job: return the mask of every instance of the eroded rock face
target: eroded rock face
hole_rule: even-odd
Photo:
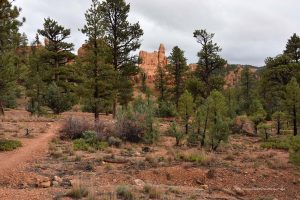
[[[139,57],[141,60],[140,68],[147,74],[147,79],[148,83],[153,83],[156,69],[157,69],[157,66],[160,65],[164,68],[167,64],[168,63],[167,58],[165,54],[165,46],[162,44],[160,44],[159,49],[158,51],[155,51],[151,53],[150,52],[142,51],[139,53]]]

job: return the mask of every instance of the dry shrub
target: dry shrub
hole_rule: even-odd
[[[92,127],[90,123],[86,120],[82,118],[81,118],[69,117],[71,118],[67,118],[64,123],[60,132],[60,138],[63,139],[77,139],[82,137],[84,132],[87,131],[91,130]]]

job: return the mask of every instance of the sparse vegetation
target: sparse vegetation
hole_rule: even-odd
[[[88,196],[89,192],[87,188],[82,182],[78,181],[76,181],[72,187],[71,191],[67,194],[67,196],[75,199],[80,199]]]
[[[10,140],[0,139],[0,152],[3,151],[11,151],[18,148],[22,146],[22,143],[20,141],[14,140]]]
[[[116,188],[116,192],[118,197],[119,198],[123,200],[134,200],[134,196],[132,192],[130,187],[125,185],[121,185]]]

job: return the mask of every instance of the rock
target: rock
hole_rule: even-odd
[[[45,182],[41,182],[39,186],[39,187],[43,188],[47,188],[51,187],[51,181],[47,181]]]
[[[237,186],[235,186],[234,185],[233,190],[237,195],[244,196],[246,194],[244,190]]]
[[[59,182],[57,183],[62,183],[63,182],[62,178],[61,178],[58,176],[54,176],[54,181]]]
[[[254,135],[254,125],[252,121],[246,117],[244,116],[237,116],[235,120],[233,125],[232,130],[234,133],[245,134],[252,136]]]
[[[143,180],[139,179],[135,179],[134,182],[137,186],[144,186],[145,184],[145,182]]]
[[[199,187],[205,190],[208,190],[209,188],[209,186],[207,185],[202,185]]]
[[[139,54],[139,58],[140,58],[142,62],[140,65],[140,67],[147,75],[148,84],[153,84],[155,73],[158,65],[160,65],[163,67],[165,67],[168,63],[167,58],[165,54],[165,48],[163,44],[160,44],[158,52],[156,51],[152,52],[152,53],[144,51],[141,51]]]
[[[77,185],[78,184],[78,180],[69,180],[71,186]]]
[[[135,152],[135,156],[140,157],[141,155],[141,153],[139,152]]]
[[[59,182],[55,181],[53,181],[52,184],[54,187],[58,187],[59,186]]]

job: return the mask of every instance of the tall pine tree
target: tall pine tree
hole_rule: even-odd
[[[223,88],[224,83],[224,79],[216,73],[220,69],[224,68],[227,61],[220,57],[219,53],[220,53],[222,49],[215,43],[213,41],[214,34],[213,33],[209,33],[205,30],[196,30],[194,33],[194,37],[196,38],[198,43],[200,44],[202,48],[200,52],[198,54],[199,59],[198,64],[196,71],[196,76],[203,82],[205,87],[202,92],[202,97],[207,98],[212,90],[216,89],[218,90]]]
[[[18,20],[20,13],[21,9],[15,6],[13,6],[11,1],[5,0],[1,0],[0,3],[0,115],[4,115],[4,106],[7,105],[7,98],[14,93],[14,91],[16,88],[16,82],[19,76],[17,72],[18,72],[16,61],[17,60],[15,51],[19,44],[20,39],[19,28],[26,19]]]
[[[116,77],[117,81],[114,101],[113,112],[114,118],[116,115],[117,101],[120,100],[127,102],[132,98],[133,92],[132,86],[131,82],[130,77],[138,73],[137,64],[138,60],[136,56],[132,56],[132,52],[136,51],[140,46],[140,38],[143,34],[143,31],[140,27],[139,23],[135,23],[133,24],[128,21],[128,15],[130,11],[130,4],[128,4],[123,0],[106,0],[101,3],[102,20],[105,32],[105,37],[104,38],[106,43],[109,47],[111,52],[112,57],[110,61],[114,68],[117,73]]]
[[[176,105],[176,106],[178,110],[178,104],[180,96],[184,93],[184,82],[185,76],[188,70],[188,65],[187,67],[186,59],[184,55],[184,51],[182,50],[177,46],[175,46],[172,50],[171,54],[169,57],[169,64],[167,67],[168,74],[171,86],[170,90],[172,97],[172,98]]]
[[[112,66],[108,64],[109,60],[109,49],[108,45],[104,42],[104,30],[103,23],[101,20],[101,6],[99,0],[92,0],[92,4],[90,8],[85,15],[86,20],[86,24],[82,30],[82,31],[87,37],[87,44],[85,47],[85,54],[81,61],[84,71],[84,84],[83,84],[85,93],[84,97],[86,106],[90,107],[93,112],[95,117],[95,121],[99,121],[99,115],[101,111],[105,111],[109,105],[112,105],[113,78],[114,72]]]
[[[296,78],[293,77],[286,87],[286,104],[290,117],[292,120],[294,136],[298,135],[298,123],[300,107],[300,88]]]
[[[41,58],[46,68],[46,72],[44,81],[47,83],[49,91],[47,95],[46,104],[57,114],[65,111],[71,108],[71,107],[75,102],[74,93],[75,89],[76,75],[74,72],[74,66],[67,64],[75,57],[72,52],[74,45],[65,41],[70,37],[71,32],[70,29],[66,29],[60,25],[54,20],[48,18],[44,20],[44,25],[43,29],[39,29],[38,32],[41,36],[45,37],[45,50]],[[65,105],[59,105],[58,101],[61,104]]]

